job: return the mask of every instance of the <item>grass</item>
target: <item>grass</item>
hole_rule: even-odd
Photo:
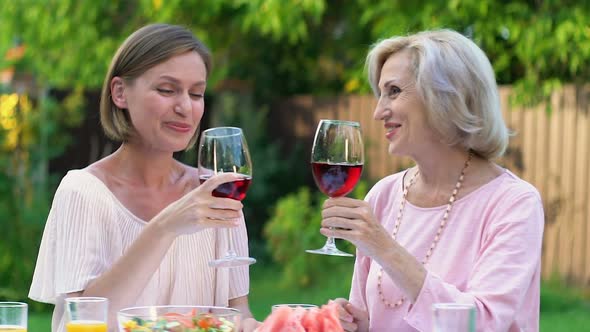
[[[332,274],[319,276],[309,284],[313,285],[308,288],[285,287],[280,284],[279,271],[277,267],[273,267],[262,266],[251,269],[251,280],[249,300],[252,313],[259,320],[263,320],[270,312],[273,304],[290,303],[301,303],[321,305],[326,303],[330,299],[341,297],[347,298],[349,293],[352,273],[352,260],[349,268],[343,266],[330,273]]]
[[[540,330],[549,332],[582,331],[590,331],[590,297],[586,294],[574,289],[565,287],[563,284],[557,281],[547,281],[542,284],[541,297]]]
[[[51,326],[52,314],[51,312],[47,313],[43,312],[44,313],[29,313],[28,320],[28,331],[35,332],[47,332],[51,331]]]
[[[273,266],[256,265],[251,270],[251,286],[249,298],[252,312],[258,320],[264,319],[270,312],[272,304],[285,303],[307,303],[320,305],[325,303],[332,298],[348,296],[351,278],[351,272],[349,268],[334,271],[328,275],[319,276],[312,283],[312,287],[302,289],[295,287],[284,287],[280,285],[278,268]],[[541,300],[540,332],[590,331],[590,304],[589,297],[574,289],[564,287],[562,283],[550,281],[542,283]],[[32,313],[29,317],[29,331],[38,332],[50,331],[51,319],[51,313]]]

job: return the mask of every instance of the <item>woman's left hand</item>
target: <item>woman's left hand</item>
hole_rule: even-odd
[[[364,254],[374,259],[378,258],[378,254],[383,252],[393,245],[393,240],[374,215],[371,208],[367,202],[360,200],[345,197],[329,198],[324,202],[322,214],[322,227],[320,231],[325,236],[344,239],[354,244]]]

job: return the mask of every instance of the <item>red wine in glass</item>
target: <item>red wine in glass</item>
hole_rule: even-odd
[[[317,128],[312,149],[311,163],[313,176],[318,188],[329,197],[339,197],[344,196],[351,192],[359,180],[361,175],[364,162],[364,149],[359,122],[332,120],[321,120]],[[326,243],[322,248],[314,250],[305,250],[309,253],[339,256],[354,256],[338,249],[335,244],[334,238],[328,237]]]
[[[243,178],[236,180],[232,182],[227,182],[220,185],[215,189],[213,190],[212,195],[216,197],[229,198],[236,200],[241,201],[246,197],[246,193],[249,186],[251,182],[251,177],[245,176]],[[206,176],[200,176],[200,183],[203,184],[210,176],[204,175]]]
[[[339,197],[344,196],[351,192],[354,188],[361,176],[363,165],[334,164],[319,162],[312,162],[312,171],[315,182],[319,189],[325,194],[330,197]]]
[[[234,173],[240,175],[241,178],[232,182],[223,183],[212,191],[212,196],[224,198],[228,198],[241,201],[246,197],[246,193],[252,180],[252,164],[247,144],[245,138],[241,129],[234,127],[216,127],[204,131],[200,139],[198,156],[199,180],[201,184],[211,177],[221,173]],[[232,233],[235,231],[229,228],[227,232],[228,244],[228,248],[225,254],[221,257],[210,262],[209,265],[213,267],[234,267],[252,264],[257,261],[253,258],[239,255],[232,247]]]

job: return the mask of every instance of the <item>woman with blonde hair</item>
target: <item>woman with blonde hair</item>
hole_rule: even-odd
[[[358,248],[349,300],[339,299],[341,322],[347,331],[433,331],[432,308],[436,302],[471,304],[476,308],[476,331],[505,331],[538,330],[540,291],[540,261],[544,216],[541,197],[535,188],[492,161],[503,154],[508,142],[509,134],[502,117],[493,69],[483,51],[469,39],[454,31],[438,30],[382,40],[373,47],[367,58],[369,81],[378,100],[374,113],[375,120],[382,122],[390,154],[410,157],[417,165],[378,181],[363,201],[343,197],[327,199],[323,208],[322,234],[348,240]]]
[[[228,173],[213,177],[200,186],[198,170],[174,159],[172,153],[190,148],[196,141],[200,122],[204,112],[204,95],[212,59],[207,48],[186,28],[165,24],[152,24],[139,29],[127,38],[113,58],[103,86],[100,115],[103,129],[109,137],[122,143],[120,148],[110,155],[80,170],[71,170],[62,180],[56,192],[45,229],[29,296],[34,300],[55,304],[52,331],[64,331],[64,298],[78,296],[96,296],[109,298],[110,322],[115,322],[115,313],[125,307],[145,305],[188,305],[229,306],[239,309],[245,318],[251,317],[248,302],[249,280],[248,267],[217,270],[208,266],[208,262],[227,250],[228,244],[219,228],[231,228],[234,249],[241,255],[247,255],[247,236],[240,202],[232,199],[213,197],[211,192],[220,184],[236,180],[236,176]],[[117,330],[116,325],[111,323],[110,330]]]

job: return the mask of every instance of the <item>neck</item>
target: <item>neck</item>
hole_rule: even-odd
[[[468,151],[461,149],[448,147],[445,149],[438,149],[427,154],[423,154],[428,157],[419,156],[419,157],[413,159],[416,161],[418,169],[420,173],[419,180],[422,184],[430,188],[447,188],[455,185],[460,174],[464,167],[469,155]]]
[[[172,153],[162,152],[147,151],[124,142],[119,149],[112,155],[113,160],[116,164],[120,176],[132,182],[145,187],[160,188],[164,187],[175,181],[179,176],[181,172],[177,165],[177,163],[174,159]]]

